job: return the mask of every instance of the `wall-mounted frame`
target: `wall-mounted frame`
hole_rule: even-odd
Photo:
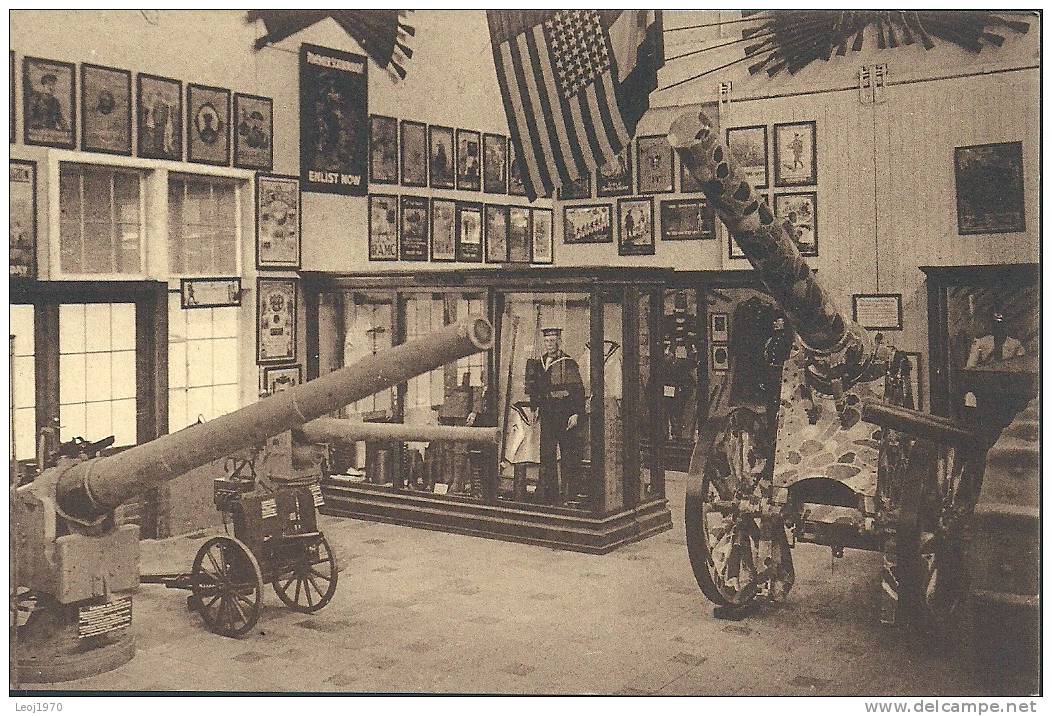
[[[714,240],[716,236],[715,216],[704,197],[686,199],[664,200],[660,201],[661,223],[661,237],[663,241],[704,240]]]
[[[508,238],[509,252],[508,261],[514,263],[529,263],[532,258],[532,230],[530,224],[530,209],[519,206],[508,206]]]
[[[399,129],[400,139],[399,166],[402,185],[412,187],[426,187],[428,183],[428,168],[429,164],[428,145],[428,129],[426,124],[409,120],[401,120]]]
[[[454,130],[450,127],[434,125],[428,125],[428,132],[430,187],[450,189],[455,188],[455,153]]]
[[[710,366],[713,373],[726,373],[729,369],[729,351],[728,344],[724,343],[710,343]]]
[[[674,188],[673,152],[665,135],[639,136],[636,141],[637,157],[637,190],[639,194],[650,194],[671,193]]]
[[[623,198],[618,200],[618,252],[620,256],[641,255],[653,255],[655,251],[655,240],[653,198]]]
[[[456,209],[457,240],[456,245],[456,260],[460,262],[481,263],[483,259],[482,225],[483,221],[481,204],[472,202],[458,202]]]
[[[452,200],[431,198],[431,262],[454,262],[456,258],[456,202]]]
[[[479,131],[456,129],[456,188],[460,190],[481,191],[481,161],[482,157],[481,136]]]
[[[377,184],[397,184],[399,176],[399,163],[398,140],[399,131],[398,120],[393,117],[371,114],[369,118],[370,125],[369,140],[369,154],[370,182]]]
[[[9,278],[35,279],[37,275],[36,268],[37,229],[36,220],[36,163],[29,161],[10,159],[9,212],[10,241],[9,245],[10,267]]]
[[[256,264],[258,269],[299,269],[301,261],[301,223],[302,219],[300,181],[298,177],[284,175],[256,174]]]
[[[854,294],[852,298],[852,318],[855,323],[864,328],[872,330],[903,330],[902,294],[874,293],[876,294]]]
[[[802,256],[813,257],[819,256],[817,206],[817,192],[794,193],[774,194],[773,212],[787,234],[795,243]]]
[[[592,197],[592,184],[591,171],[574,181],[563,185],[558,190],[558,198],[561,200],[573,200],[588,199]]]
[[[368,249],[370,261],[398,261],[398,226],[399,206],[398,197],[393,195],[377,194],[371,194],[369,198],[368,215]]]
[[[184,278],[180,279],[181,308],[185,310],[203,308],[231,307],[241,305],[241,279],[237,277],[219,277],[215,278]]]
[[[1025,223],[1022,142],[1005,143],[955,147],[954,158],[958,235],[969,235],[1023,232],[1026,228]]]
[[[775,186],[783,187],[817,185],[817,142],[815,121],[790,123],[778,123],[774,125],[774,172]]]
[[[187,85],[187,113],[186,117],[187,135],[187,161],[220,166],[228,166],[231,160],[230,129],[231,95],[230,90],[191,83]]]
[[[709,341],[715,343],[729,343],[729,314],[722,312],[714,312],[710,314],[709,333]]]
[[[504,263],[509,261],[508,230],[508,206],[499,204],[485,204],[484,211],[485,259],[487,263]]]
[[[765,188],[769,186],[768,167],[768,137],[766,124],[744,127],[726,129],[726,143],[731,155],[738,163],[755,188]]]
[[[233,98],[234,146],[234,167],[267,171],[273,171],[273,102],[271,98],[234,92]]]
[[[563,224],[564,244],[613,243],[612,204],[595,204],[589,205],[563,206]]]
[[[596,197],[611,197],[628,195],[632,193],[633,170],[632,155],[632,146],[630,142],[622,150],[615,161],[606,164],[598,168],[596,172]]]
[[[262,370],[262,388],[267,394],[272,395],[283,390],[302,384],[302,364],[293,365],[265,366]]]
[[[508,144],[507,139],[504,135],[485,133],[483,137],[483,192],[494,194],[508,194]]]
[[[532,253],[531,262],[537,264],[550,265],[554,263],[553,233],[553,211],[549,209],[537,208],[539,209],[531,209],[531,219]]]
[[[428,242],[429,226],[429,200],[425,197],[402,195],[400,204],[399,258],[403,261],[427,261],[429,246]]]
[[[525,174],[521,159],[517,155],[512,139],[509,136],[508,143],[508,165],[509,169],[508,190],[509,195],[516,196],[526,196],[524,180]]]
[[[70,63],[25,56],[23,60],[23,123],[25,144],[71,149],[76,149],[77,112],[75,98],[75,65]]]
[[[132,72],[125,70],[85,63],[81,67],[80,90],[81,148],[86,151],[128,156],[132,154]]]
[[[181,161],[183,156],[183,141],[182,82],[170,78],[140,73],[136,76],[136,107],[137,155],[144,158]]]
[[[296,361],[296,350],[297,280],[290,278],[262,278],[257,278],[257,304],[256,317],[257,339],[257,364],[292,362]]]

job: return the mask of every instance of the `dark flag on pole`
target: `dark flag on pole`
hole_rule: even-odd
[[[487,11],[494,60],[516,155],[529,199],[551,195],[555,190],[614,160],[631,139],[640,118],[649,106],[649,93],[656,88],[657,71],[664,61],[661,12],[652,10],[559,10],[555,11]]]

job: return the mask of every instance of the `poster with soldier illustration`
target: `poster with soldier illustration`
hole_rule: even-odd
[[[265,97],[234,93],[234,166],[241,168],[269,171],[273,170],[273,99]]]
[[[23,60],[23,93],[24,139],[26,144],[49,146],[71,149],[75,148],[76,109],[74,99],[74,66],[68,63],[29,57]]]

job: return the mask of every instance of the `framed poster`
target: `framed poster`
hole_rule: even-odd
[[[957,214],[958,234],[965,235],[1024,232],[1025,226],[1022,142],[1012,142],[959,147],[955,148],[954,161],[957,202]]]
[[[562,185],[558,190],[558,198],[561,200],[568,200],[589,199],[592,195],[592,188],[591,173],[589,172],[572,182]]]
[[[653,221],[653,200],[649,198],[618,199],[618,252],[620,256],[639,255],[653,255],[655,251],[655,241]]]
[[[726,143],[731,156],[736,160],[754,188],[765,188],[769,185],[768,168],[768,141],[767,128],[763,125],[726,129]]]
[[[301,260],[301,206],[300,181],[298,177],[279,175],[258,174],[256,178],[256,264],[258,269],[299,269]]]
[[[455,154],[453,129],[449,127],[430,125],[428,131],[430,178],[430,186],[434,188],[444,188],[451,189],[455,188],[455,175],[454,168]]]
[[[532,231],[530,225],[530,211],[527,207],[513,206],[508,206],[508,231],[509,261],[515,263],[529,263],[532,258]]]
[[[553,213],[551,209],[531,209],[532,258],[531,262],[537,264],[553,264]]]
[[[479,191],[481,187],[481,142],[480,133],[476,131],[456,129],[456,188],[462,190]]]
[[[302,384],[302,368],[300,364],[273,366],[264,366],[263,371],[263,389],[269,396],[288,388]]]
[[[509,169],[508,194],[515,196],[526,196],[523,167],[521,161],[518,157],[514,147],[514,143],[509,137],[508,142],[508,163]]]
[[[428,214],[429,202],[426,197],[408,196],[402,195],[400,209],[400,223],[399,256],[402,261],[428,261],[428,241],[429,219]]]
[[[23,108],[24,142],[28,145],[37,145],[71,149],[76,149],[76,117],[74,64],[27,56],[23,58]]]
[[[9,219],[10,237],[9,242],[10,278],[36,278],[36,246],[37,242],[36,221],[36,166],[34,162],[10,159],[9,207]]]
[[[612,205],[608,204],[590,205],[567,206],[563,207],[563,222],[564,244],[613,243]]]
[[[637,190],[639,194],[650,194],[669,193],[673,191],[673,156],[672,149],[664,135],[638,137],[636,142],[637,156]]]
[[[777,220],[790,238],[794,241],[802,256],[818,256],[817,219],[817,203],[816,192],[775,194],[773,209]]]
[[[456,260],[456,202],[451,200],[431,198],[431,260],[437,262],[451,262]]]
[[[725,343],[729,342],[729,318],[727,313],[719,312],[710,313],[709,338],[710,342],[720,342]]]
[[[398,148],[398,120],[392,117],[380,115],[370,115],[369,152],[370,182],[380,184],[397,184],[399,175]]]
[[[816,121],[794,123],[780,123],[774,125],[774,151],[775,187],[811,185],[817,184]]]
[[[241,279],[237,277],[227,277],[223,278],[180,278],[181,308],[185,310],[191,309],[241,306]]]
[[[123,155],[132,155],[132,108],[131,97],[132,91],[130,71],[84,63],[81,67],[81,148],[86,151]]]
[[[183,157],[182,98],[182,82],[173,79],[140,73],[137,77],[136,105],[137,109],[137,155],[145,158],[181,161]]]
[[[428,135],[427,124],[408,120],[401,120],[400,127],[401,151],[400,155],[401,185],[415,187],[426,187],[428,182],[428,153],[427,149]]]
[[[480,203],[458,202],[456,209],[457,240],[456,245],[456,260],[462,262],[480,263],[483,259],[482,244],[482,209]]]
[[[233,105],[234,138],[234,167],[268,171],[273,170],[273,102],[271,98],[238,93],[234,93]]]
[[[257,278],[257,364],[296,361],[296,339],[297,279]]]
[[[596,172],[596,196],[601,197],[610,197],[632,194],[632,163],[631,142],[618,154],[616,160],[599,167]]]
[[[507,150],[508,146],[507,139],[502,135],[485,133],[483,137],[483,189],[486,193],[499,194],[507,194],[508,189],[507,185],[508,175]]]
[[[709,208],[705,198],[693,198],[691,199],[665,200],[660,202],[661,220],[661,237],[663,241],[700,240],[711,240],[716,238],[715,213]]]
[[[508,240],[508,207],[504,205],[488,204],[484,206],[484,230],[486,251],[485,260],[489,263],[503,263],[509,261]]]
[[[711,343],[710,365],[713,373],[726,373],[729,369],[729,352],[727,344],[719,343]]]
[[[230,164],[231,155],[230,138],[230,90],[194,84],[187,84],[187,157],[189,161],[213,165],[225,166]]]
[[[398,257],[398,236],[397,229],[399,208],[398,203],[398,197],[392,195],[371,194],[369,198],[368,231],[369,261],[396,261]]]
[[[367,175],[368,133],[367,101],[368,95],[367,57],[303,43],[300,50],[299,86],[300,98],[300,166],[302,191],[360,196],[367,195],[368,183]]]
[[[872,330],[903,330],[902,311],[902,294],[854,294],[852,298],[852,318],[855,323],[864,328]]]

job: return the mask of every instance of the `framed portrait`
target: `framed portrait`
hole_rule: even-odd
[[[400,209],[400,223],[399,256],[402,261],[428,261],[429,200],[425,197],[409,196],[402,195]]]
[[[575,180],[559,187],[558,192],[558,198],[561,200],[571,200],[588,199],[592,197],[592,188],[591,173],[589,172]]]
[[[515,263],[529,263],[532,258],[532,231],[530,225],[530,211],[527,207],[513,206],[508,206],[508,229],[509,261]]]
[[[549,209],[531,209],[532,259],[532,263],[549,265],[554,263],[553,250],[553,211]]]
[[[507,139],[502,135],[485,133],[483,137],[483,189],[486,193],[499,194],[507,194],[508,189],[507,185],[508,173],[507,150],[508,146]]]
[[[10,278],[36,279],[36,249],[37,241],[36,218],[36,166],[35,162],[10,159],[9,207],[9,219],[10,237],[9,242]]]
[[[716,236],[715,216],[705,198],[666,200],[660,202],[661,220],[661,237],[663,241],[702,240],[714,240]]]
[[[258,174],[256,180],[256,261],[258,269],[299,269],[301,260],[301,204],[300,181],[298,177],[280,175]]]
[[[482,242],[482,211],[481,204],[468,202],[458,202],[456,209],[457,240],[456,245],[456,260],[462,262],[479,263],[483,261]]]
[[[779,123],[774,125],[774,152],[775,186],[781,187],[811,185],[817,184],[816,121],[793,123]]]
[[[596,196],[601,197],[609,197],[627,195],[632,193],[632,157],[631,142],[618,154],[616,160],[599,167],[596,172]]]
[[[954,162],[957,202],[957,214],[958,234],[965,235],[1024,232],[1025,225],[1022,142],[1012,142],[959,147],[955,148]]]
[[[476,131],[456,129],[456,188],[462,190],[480,191],[481,187],[481,134]]]
[[[183,157],[182,82],[173,79],[140,73],[137,77],[136,103],[137,111],[137,155],[145,158],[181,161]]]
[[[451,189],[455,188],[455,177],[454,164],[455,158],[454,135],[453,129],[449,127],[430,125],[428,131],[430,178],[430,186],[434,188],[442,188]]]
[[[796,245],[802,256],[818,256],[817,207],[816,192],[775,194],[773,210],[777,220]]]
[[[452,262],[456,260],[456,202],[451,200],[431,198],[431,260],[437,262]]]
[[[81,148],[85,151],[122,155],[132,155],[132,101],[131,71],[84,63],[81,67]]]
[[[508,207],[504,205],[488,204],[484,206],[484,234],[486,250],[485,259],[487,263],[504,263],[509,260],[508,241]]]
[[[524,173],[522,163],[515,150],[513,141],[509,137],[508,144],[508,164],[509,170],[508,193],[513,196],[526,196],[526,192],[524,180]]]
[[[714,373],[726,373],[729,369],[729,354],[728,345],[724,343],[710,343],[710,364],[711,368]]]
[[[563,207],[563,222],[564,244],[613,243],[612,205],[608,204],[568,206]]]
[[[241,306],[241,279],[237,277],[224,277],[222,278],[180,278],[181,308],[185,310],[237,306]]]
[[[23,112],[24,142],[28,145],[36,145],[72,149],[76,149],[76,117],[74,64],[32,57],[23,57]]]
[[[871,330],[903,330],[902,303],[902,294],[853,294],[852,299],[852,318],[855,323],[864,328]]]
[[[213,165],[225,166],[230,164],[231,155],[230,138],[230,108],[231,94],[230,90],[193,84],[187,84],[187,156],[189,161]]]
[[[234,167],[267,171],[273,170],[273,102],[272,98],[239,93],[234,93],[233,101],[234,143]]]
[[[370,182],[380,184],[397,184],[399,175],[398,150],[398,122],[396,118],[374,114],[370,115],[369,152]]]
[[[727,313],[719,312],[710,313],[709,338],[710,342],[725,343],[729,342],[729,317]]]
[[[303,43],[300,47],[299,76],[300,174],[302,191],[358,196],[365,196],[368,191],[368,60],[366,56]]]
[[[289,278],[257,278],[257,364],[296,361],[296,336],[297,280]]]
[[[673,191],[673,153],[665,135],[639,136],[636,141],[637,157],[637,190],[639,194],[650,194],[669,193]]]
[[[641,255],[653,255],[655,251],[653,200],[649,198],[618,199],[618,252],[620,256]]]
[[[376,194],[370,194],[369,199],[368,229],[369,261],[396,261],[398,257],[398,197],[392,195]]]
[[[401,184],[405,186],[416,187],[425,187],[428,183],[428,128],[424,123],[407,120],[401,120],[400,125],[401,151],[400,156]]]
[[[754,188],[765,188],[769,185],[768,168],[768,141],[767,128],[763,125],[726,129],[726,143],[732,157],[736,160]]]
[[[262,374],[263,383],[262,388],[268,395],[272,395],[283,390],[302,384],[302,368],[300,364],[294,365],[268,366],[263,367]]]

